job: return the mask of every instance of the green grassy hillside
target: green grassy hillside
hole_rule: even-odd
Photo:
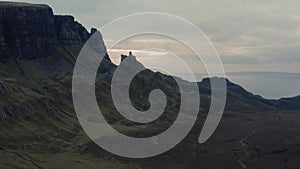
[[[300,124],[292,119],[299,117],[297,110],[278,110],[273,102],[255,96],[236,85],[229,82],[229,98],[225,114],[220,126],[212,139],[203,145],[198,144],[197,140],[205,117],[205,112],[209,109],[210,95],[209,85],[206,79],[198,83],[202,96],[199,119],[193,130],[186,139],[172,150],[159,156],[147,159],[134,160],[115,156],[101,149],[88,138],[80,126],[73,108],[71,88],[72,70],[77,55],[80,50],[80,46],[76,47],[58,48],[54,54],[46,58],[33,60],[18,60],[8,59],[1,62],[0,108],[1,112],[0,139],[0,163],[3,168],[62,168],[66,169],[70,168],[130,168],[195,168],[208,165],[212,168],[218,168],[224,165],[233,168],[249,168],[253,166],[278,166],[295,168],[296,158],[299,154],[299,135],[295,134],[299,131]],[[127,135],[144,137],[154,135],[163,131],[169,127],[176,117],[178,109],[178,101],[179,91],[170,77],[147,70],[141,73],[132,83],[132,89],[140,88],[143,90],[131,90],[132,101],[136,108],[143,110],[148,108],[147,96],[141,93],[146,93],[158,87],[164,90],[168,95],[170,100],[168,109],[159,119],[149,124],[144,125],[133,123],[123,118],[116,110],[113,105],[110,94],[110,79],[116,67],[107,60],[102,64],[105,68],[100,71],[97,78],[97,97],[105,102],[99,101],[99,105],[104,112],[105,117],[115,129]],[[218,164],[214,164],[215,159],[221,162]],[[267,162],[270,160],[277,160],[273,163]],[[147,87],[141,88],[147,82]],[[260,109],[265,106],[266,110]],[[276,127],[271,125],[276,123]]]

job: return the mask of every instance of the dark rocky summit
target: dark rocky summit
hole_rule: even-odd
[[[128,56],[123,54],[121,54],[121,62],[123,62]]]
[[[55,27],[57,39],[62,45],[78,45],[82,44],[86,41],[87,41],[90,36],[90,34],[81,24],[76,21],[75,20],[73,16],[55,16]]]
[[[55,16],[51,8],[46,5],[36,5],[24,3],[0,2],[0,58],[6,58],[10,57],[17,58],[24,58],[29,59],[45,57],[51,55],[51,54],[57,45],[61,45],[65,46],[72,45],[82,45],[91,35],[80,23],[76,22],[72,16]],[[97,30],[93,29],[94,33]]]

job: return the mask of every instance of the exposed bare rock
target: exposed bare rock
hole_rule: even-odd
[[[21,3],[17,3],[1,2],[0,5],[0,54],[1,52],[0,58],[6,58],[10,56],[20,58],[28,58],[30,59],[39,57],[43,57],[49,55],[52,51],[55,44],[56,38],[54,27],[54,20],[53,13],[51,8],[45,5],[21,5]]]
[[[51,55],[57,46],[64,46],[83,45],[97,29],[93,28],[90,33],[79,23],[75,20],[73,16],[54,16],[51,8],[46,5],[38,5],[25,3],[5,2],[0,2],[0,58],[22,58],[31,59],[47,57]]]
[[[78,45],[82,44],[86,41],[87,41],[90,36],[90,34],[81,24],[76,21],[75,20],[73,16],[55,16],[55,24],[56,34],[59,42],[63,45]]]

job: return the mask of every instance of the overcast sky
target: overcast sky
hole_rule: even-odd
[[[300,12],[299,8],[300,4],[300,0],[290,0],[286,1],[280,0],[223,0],[219,1],[207,0],[165,0],[161,1],[147,0],[76,0],[72,1],[68,0],[41,0],[37,1],[33,0],[23,0],[26,2],[41,3],[45,3],[51,6],[56,14],[69,14],[73,16],[88,29],[92,27],[100,28],[107,23],[113,20],[126,15],[139,12],[164,12],[176,15],[186,19],[194,24],[208,36],[215,46],[224,64],[225,70],[227,72],[256,71],[254,72],[287,72],[300,73]],[[149,43],[156,44],[160,43],[150,41],[159,38],[147,37],[147,42],[142,42],[142,37],[137,37],[140,41],[136,44],[137,39],[130,39],[125,43],[129,50],[136,50],[135,54],[139,60],[147,62],[148,55],[139,50],[139,45],[144,46]],[[125,45],[120,44],[119,47],[112,51],[111,54],[115,62],[118,62],[117,58],[121,52],[127,52],[122,49]],[[165,53],[161,52],[151,53],[151,57],[157,53],[157,57]],[[295,91],[300,93],[299,86]],[[166,40],[161,37],[161,41]],[[251,89],[255,90],[259,93],[258,89]],[[293,95],[293,93],[289,93],[288,95]]]

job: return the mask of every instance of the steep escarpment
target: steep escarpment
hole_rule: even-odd
[[[76,21],[75,20],[73,16],[55,16],[55,28],[57,39],[62,45],[78,45],[82,44],[86,41],[87,41],[90,36],[90,34],[81,24]]]
[[[0,8],[1,46],[1,57],[8,57],[10,56],[20,58],[33,58],[46,56],[50,54],[54,47],[56,39],[54,28],[54,24],[53,13],[51,8],[44,5],[35,5],[37,6],[30,5],[24,6],[16,4],[17,5],[12,5],[12,3],[5,2],[0,4]]]
[[[52,54],[56,46],[66,46],[83,44],[91,35],[80,23],[76,22],[72,16],[55,16],[51,8],[46,5],[36,5],[24,3],[20,3],[0,2],[0,58],[7,58],[11,57],[16,58],[25,58],[29,59],[46,57]]]

